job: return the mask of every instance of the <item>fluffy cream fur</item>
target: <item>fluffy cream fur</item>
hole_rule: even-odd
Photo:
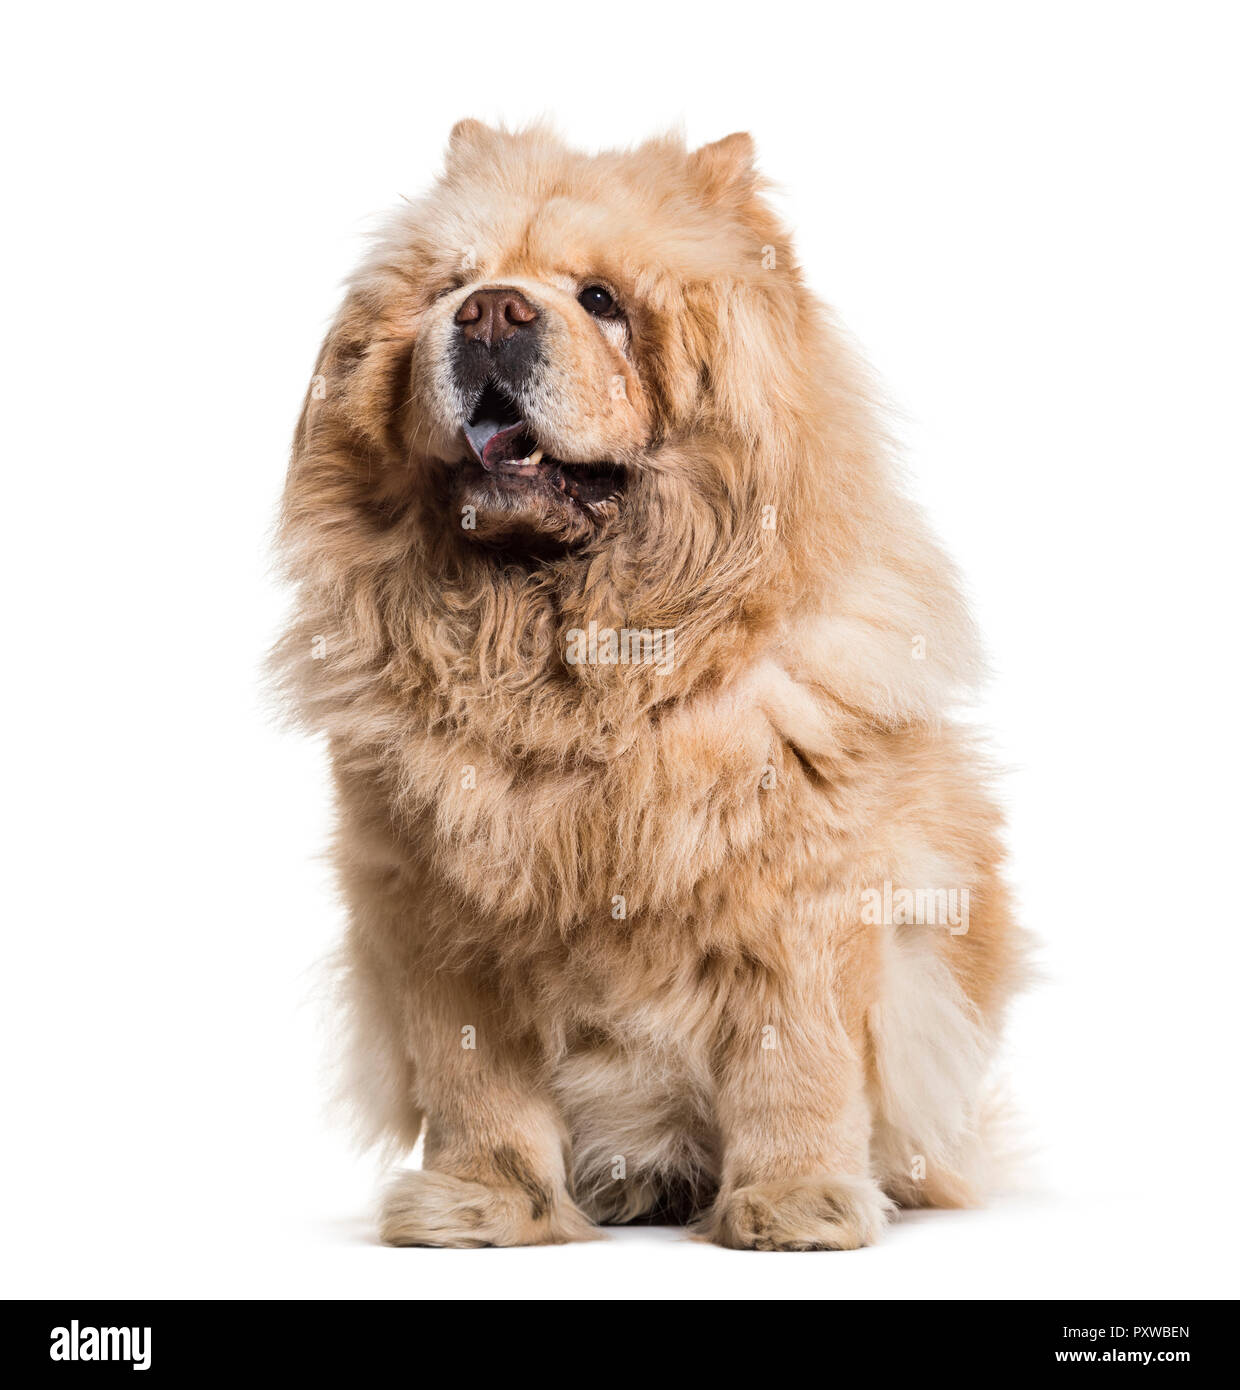
[[[356,1042],[351,1082],[371,1136],[407,1150],[425,1131],[425,1172],[401,1174],[385,1200],[382,1235],[395,1244],[512,1244],[585,1238],[599,1221],[690,1219],[721,1244],[754,1249],[851,1248],[874,1240],[892,1204],[957,1204],[974,1199],[983,1079],[1021,962],[1000,869],[998,818],[970,739],[949,717],[975,675],[974,641],[951,568],[894,486],[866,376],[801,279],[787,235],[764,203],[746,135],[689,153],[673,138],[591,158],[568,150],[544,129],[509,134],[466,121],[454,131],[445,174],[380,235],[325,342],[294,445],[282,539],[300,602],[278,663],[304,724],[328,736],[340,802],[336,858],[350,909],[344,984]],[[451,369],[455,314],[474,288],[511,285],[539,308],[543,356],[524,408],[551,456],[623,467],[624,490],[598,503],[499,502],[461,490],[464,401]],[[566,663],[568,632],[598,625],[675,630],[675,668]],[[883,887],[968,891],[968,930],[867,920],[866,903]],[[616,295],[624,317],[600,323],[576,301],[582,286],[601,281]],[[479,503],[473,530],[459,524],[470,497]]]

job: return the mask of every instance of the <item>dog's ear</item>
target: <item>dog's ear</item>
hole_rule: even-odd
[[[373,466],[375,460],[397,448],[397,417],[408,392],[407,381],[412,338],[398,311],[390,312],[383,301],[356,287],[348,296],[321,347],[295,436],[294,465],[302,454],[318,448],[326,455],[334,445],[329,441],[349,440],[348,456],[367,459],[367,467]]]
[[[756,151],[753,139],[747,132],[737,132],[703,146],[689,155],[690,174],[707,204],[716,204],[725,202],[742,203],[752,195],[758,185],[755,165]]]
[[[453,126],[449,136],[447,156],[447,164],[449,168],[466,161],[494,143],[498,133],[481,121],[470,117],[459,121]]]

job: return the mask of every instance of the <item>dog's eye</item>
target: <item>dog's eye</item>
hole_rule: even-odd
[[[578,296],[578,301],[590,314],[600,317],[615,317],[619,311],[612,294],[602,286],[595,285],[584,288]]]

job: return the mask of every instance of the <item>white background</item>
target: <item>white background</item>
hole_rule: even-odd
[[[1227,7],[1190,4],[893,5],[472,3],[25,7],[11,16],[1,100],[11,149],[4,186],[4,617],[7,855],[3,981],[4,1293],[57,1296],[713,1297],[1234,1295],[1236,924],[1234,610],[1238,368],[1235,34]],[[338,937],[342,917],[320,858],[330,823],[322,748],[277,730],[262,707],[257,673],[286,601],[269,576],[268,543],[292,429],[316,350],[371,216],[425,185],[459,116],[519,121],[542,113],[584,147],[631,142],[679,121],[693,143],[751,129],[813,283],[854,330],[897,403],[912,486],[966,574],[995,668],[980,713],[1008,767],[1013,879],[1042,948],[1043,985],[1015,1011],[1007,1069],[1037,1155],[1030,1192],[979,1212],[903,1218],[877,1248],[845,1256],[761,1256],[718,1251],[668,1231],[621,1232],[594,1246],[523,1251],[390,1251],[374,1244],[368,1213],[376,1175],[324,1111],[316,966]]]

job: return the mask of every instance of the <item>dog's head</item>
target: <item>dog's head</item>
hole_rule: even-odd
[[[763,265],[763,210],[756,201],[751,141],[741,134],[690,156],[671,142],[657,142],[631,154],[589,158],[570,152],[542,131],[512,137],[467,121],[453,132],[447,172],[429,198],[399,223],[388,249],[420,286],[423,299],[411,352],[410,449],[438,472],[453,524],[467,542],[539,549],[572,548],[612,531],[662,449],[696,428],[703,431],[722,302],[747,280],[771,297],[779,277],[778,252],[769,244]],[[778,329],[760,314],[748,330],[759,338]]]
[[[433,487],[443,511],[438,519],[466,544],[541,551],[576,548],[614,530],[644,475],[677,466],[676,450],[718,442],[734,457],[766,431],[807,366],[803,298],[784,235],[760,198],[749,136],[738,134],[688,154],[674,139],[656,140],[633,151],[589,157],[570,151],[542,129],[510,135],[467,120],[453,130],[446,170],[429,194],[391,221],[359,275],[322,355],[306,423],[330,416],[389,452],[386,464],[405,473],[388,484]]]

